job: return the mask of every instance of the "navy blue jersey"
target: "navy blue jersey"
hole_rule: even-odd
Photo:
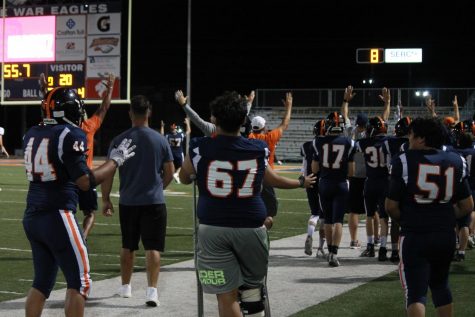
[[[27,210],[56,211],[61,209],[75,211],[78,203],[78,188],[74,182],[78,178],[88,172],[84,152],[86,144],[86,137],[84,132],[79,128],[69,125],[42,125],[33,127],[27,131],[24,137],[23,144],[24,155],[27,179],[29,180],[29,189],[27,199]]]
[[[388,158],[386,162],[390,162],[393,157],[398,154],[404,151],[403,144],[407,142],[408,142],[408,137],[403,137],[389,136],[385,138],[384,143],[383,152],[386,156]]]
[[[313,158],[314,154],[313,141],[308,141],[302,144],[300,154],[303,158],[303,172],[306,176],[312,173],[311,163],[312,163]]]
[[[365,160],[366,172],[367,178],[380,178],[388,176],[387,157],[383,152],[385,147],[384,143],[387,137],[383,135],[379,135],[374,137],[361,139],[356,142],[356,150],[363,153]]]
[[[410,150],[397,156],[392,160],[390,186],[387,197],[392,200],[400,202],[401,217],[400,221],[402,232],[435,232],[440,231],[453,232],[455,225],[455,214],[452,206],[455,202],[469,197],[471,193],[466,178],[467,172],[466,160],[456,153],[432,149],[430,150]]]
[[[266,143],[259,140],[240,137],[218,135],[214,138],[207,137],[195,138],[190,141],[190,156],[197,175],[197,182],[199,190],[199,197],[197,213],[201,224],[229,227],[242,227],[254,228],[262,226],[266,216],[266,209],[261,196],[261,189],[267,163],[268,151]]]
[[[453,150],[455,150],[455,151],[465,158],[467,165],[468,171],[469,177],[468,175],[468,180],[471,190],[475,190],[475,162],[472,161],[475,159],[475,148],[466,148],[462,149],[458,148]]]
[[[319,162],[319,177],[323,179],[327,178],[335,180],[343,180],[348,178],[348,162],[353,161],[354,147],[354,141],[348,137],[340,135],[329,135],[321,137],[316,137],[313,142],[314,150],[315,152],[312,160]]]
[[[171,134],[167,134],[166,137],[167,140],[173,153],[179,153],[179,154],[183,153],[183,144],[185,139],[185,135],[184,134],[180,132],[180,133]]]

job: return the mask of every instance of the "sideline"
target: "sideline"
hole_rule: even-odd
[[[378,262],[376,258],[359,258],[360,250],[349,249],[348,227],[345,225],[343,230],[344,234],[339,252],[341,266],[337,268],[330,268],[325,260],[304,254],[303,249],[306,234],[271,241],[270,261],[268,277],[269,295],[273,317],[281,317],[290,315],[340,294],[397,269],[397,266],[389,262]],[[159,282],[159,294],[161,305],[156,308],[150,308],[145,306],[146,273],[134,273],[132,280],[133,298],[116,298],[114,294],[120,283],[120,277],[93,282],[91,295],[86,305],[85,316],[106,316],[110,317],[121,316],[179,316],[188,317],[197,315],[196,292],[196,277],[192,260],[186,261],[162,267]],[[65,289],[54,291],[46,302],[42,317],[55,317],[64,316],[63,306]],[[25,297],[10,301],[0,302],[0,315],[11,317],[24,316],[24,307]],[[217,316],[217,308],[215,296],[205,295],[205,316]],[[358,233],[360,241],[365,241],[365,230],[360,226]],[[318,233],[314,234],[314,247],[318,242]]]

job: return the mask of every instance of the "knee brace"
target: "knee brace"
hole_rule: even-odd
[[[239,293],[240,301],[240,306],[244,316],[251,317],[264,316],[264,309],[265,311],[264,300],[265,300],[264,293],[262,287],[258,288],[246,289],[240,289]]]

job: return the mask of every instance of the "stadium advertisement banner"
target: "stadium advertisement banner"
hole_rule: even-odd
[[[86,84],[87,98],[101,99],[103,98],[106,91],[106,79],[96,78],[88,78]],[[116,79],[114,83],[114,87],[112,93],[112,98],[119,98],[120,96],[120,79]]]
[[[88,15],[87,26],[88,35],[93,35],[114,34],[120,34],[121,32],[120,28],[121,24],[121,17],[120,13],[112,13],[108,14],[100,14]]]
[[[107,77],[109,73],[113,73],[117,77],[121,77],[117,74],[120,74],[120,56],[105,57],[107,56],[89,56],[87,62],[87,78],[103,78]]]
[[[85,38],[60,38],[62,39],[57,39],[56,44],[56,61],[81,61],[85,60],[86,52],[86,48],[85,46],[86,42]]]
[[[56,38],[84,38],[86,35],[86,15],[75,15],[73,16],[58,16],[56,22]]]
[[[120,56],[120,35],[107,35],[105,36],[88,36],[87,43],[87,56]]]

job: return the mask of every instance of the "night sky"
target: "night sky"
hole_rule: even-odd
[[[192,12],[191,85],[192,105],[205,119],[209,118],[208,103],[226,90],[235,90],[244,95],[253,89],[343,88],[351,84],[357,89],[361,87],[363,78],[374,78],[374,88],[386,87],[393,88],[401,87],[434,88],[475,87],[475,5],[473,1],[427,2],[378,1],[258,0],[225,0],[221,1],[193,0]],[[168,125],[173,122],[180,124],[184,118],[184,113],[174,100],[174,91],[178,89],[186,90],[187,0],[132,0],[132,45],[131,86],[133,95],[144,94],[152,100],[154,107],[151,126],[157,129],[161,119]],[[423,48],[423,64],[356,64],[355,57],[357,48]],[[113,105],[96,137],[99,155],[105,152],[112,137],[130,127],[127,105]],[[8,132],[5,142],[9,149],[20,147],[24,128],[16,121],[22,116],[21,107],[4,107],[0,114],[0,123]],[[37,124],[40,114],[39,108],[28,108],[26,127]],[[95,106],[89,106],[88,111],[92,113]],[[191,134],[197,135],[196,128]]]
[[[346,1],[194,1],[192,9],[192,99],[197,108],[206,108],[211,99],[226,90],[236,90],[242,93],[258,88],[342,88],[350,84],[360,88],[363,78],[374,77],[376,87],[473,87],[475,70],[475,33],[473,23],[474,5],[467,1],[453,1],[448,4],[429,3],[425,4],[413,0],[410,6],[400,2]],[[140,1],[134,1],[133,14],[133,51],[132,82],[133,92],[158,93],[166,102],[174,89],[186,87],[186,64],[187,0],[161,0],[154,3],[157,9],[151,10]],[[368,47],[391,48],[423,48],[423,64],[357,64],[355,60],[356,49]]]

